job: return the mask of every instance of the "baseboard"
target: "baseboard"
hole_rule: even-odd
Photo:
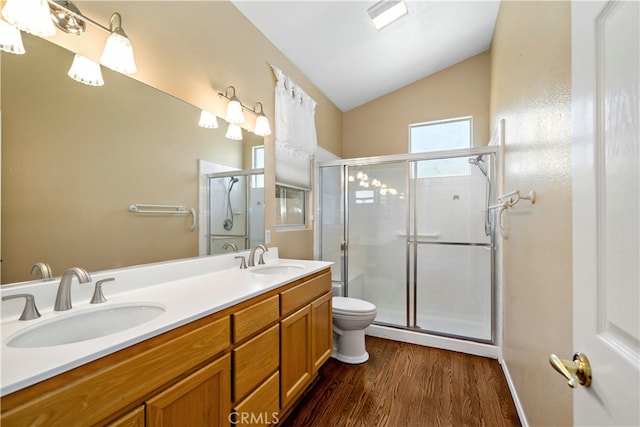
[[[506,379],[507,383],[515,405],[518,416],[519,416],[522,427],[529,427],[529,425],[523,408],[518,396],[518,394],[514,385],[511,377],[505,360],[500,357],[499,361]]]
[[[436,336],[423,333],[377,325],[371,325],[365,330],[365,334],[376,337],[399,341],[426,346],[460,352],[489,358],[498,359],[498,349],[496,346],[452,338]]]

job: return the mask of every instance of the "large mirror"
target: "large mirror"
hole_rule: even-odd
[[[91,271],[198,256],[199,242],[208,230],[198,226],[191,232],[192,215],[138,215],[128,211],[131,204],[183,205],[187,209],[194,208],[197,216],[204,214],[198,206],[201,193],[199,171],[203,164],[221,165],[223,169],[250,169],[252,146],[263,145],[263,139],[243,130],[243,142],[225,139],[226,123],[220,119],[218,130],[198,127],[200,109],[120,74],[102,67],[105,85],[101,87],[90,87],[74,81],[66,75],[74,54],[43,39],[23,33],[26,55],[1,54],[2,163],[1,224],[2,264],[1,279],[2,284],[37,279],[30,274],[34,262],[47,262],[57,276],[71,266],[79,266]],[[207,223],[198,217],[196,224]]]

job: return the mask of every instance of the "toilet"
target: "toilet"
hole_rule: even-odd
[[[360,299],[337,296],[332,297],[332,309],[334,341],[334,349],[332,357],[342,362],[350,364],[358,364],[366,362],[370,357],[365,347],[365,336],[364,331],[374,320],[376,316],[376,306],[369,302]]]

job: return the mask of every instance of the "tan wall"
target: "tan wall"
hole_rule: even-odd
[[[341,156],[342,138],[342,113],[265,37],[228,1],[203,2],[111,1],[75,1],[76,5],[87,15],[106,25],[112,11],[122,13],[124,27],[134,46],[139,71],[133,77],[180,99],[223,116],[226,103],[216,94],[230,85],[236,86],[237,94],[244,104],[251,106],[257,101],[263,102],[265,114],[274,122],[274,89],[275,79],[268,64],[279,67],[317,101],[316,122],[319,146]],[[265,210],[265,227],[272,230],[272,246],[279,246],[282,257],[313,258],[313,234],[311,228],[299,231],[274,232],[274,191],[266,191]],[[76,37],[59,32],[51,41],[98,61],[106,37],[104,33],[89,26],[86,35]],[[275,187],[273,136],[265,138],[266,154],[266,189]],[[197,252],[197,239],[191,239],[191,244],[176,257],[190,256]],[[247,128],[253,129],[254,117],[249,114]],[[140,239],[153,240],[155,234],[149,233]],[[193,204],[191,198],[196,194],[195,190],[185,203]],[[175,152],[155,156],[167,155],[170,159]],[[58,250],[67,251],[66,246],[61,246]],[[58,71],[65,74],[66,68]],[[77,264],[83,264],[79,258]]]
[[[572,353],[572,323],[571,114],[571,67],[570,4],[566,2],[517,2],[505,1],[501,4],[491,50],[491,124],[496,127],[501,119],[505,119],[505,190],[537,191],[536,205],[520,204],[512,210],[510,218],[510,237],[504,243],[505,253],[504,276],[504,358],[530,426],[572,425],[572,392],[548,364],[549,353],[556,353],[569,357]]]
[[[343,121],[343,157],[348,158],[408,153],[408,126],[412,124],[468,116],[473,116],[473,146],[482,146],[488,144],[489,134],[489,109],[490,57],[487,51],[370,102],[345,113]]]

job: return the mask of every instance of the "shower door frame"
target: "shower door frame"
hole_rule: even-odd
[[[496,255],[497,247],[495,239],[495,214],[489,244],[481,244],[491,248],[491,293],[490,297],[491,305],[491,340],[486,340],[417,328],[417,306],[416,290],[417,284],[417,265],[415,261],[419,243],[412,235],[412,229],[411,219],[417,217],[410,211],[416,208],[415,194],[409,194],[411,189],[410,182],[412,180],[411,165],[420,161],[484,155],[492,155],[491,178],[491,184],[490,191],[496,194],[498,186],[497,174],[499,147],[495,146],[486,146],[460,149],[396,155],[368,157],[327,161],[318,165],[319,170],[328,167],[340,167],[341,214],[343,225],[342,245],[340,252],[340,259],[341,281],[344,291],[344,295],[348,296],[349,278],[348,274],[349,244],[349,199],[347,173],[348,167],[405,163],[405,187],[410,200],[407,204],[406,221],[406,263],[405,284],[406,291],[405,326],[401,325],[374,321],[375,325],[385,326],[430,335],[460,339],[483,344],[495,345],[497,337],[497,298]],[[414,269],[413,282],[413,310],[414,318],[412,327],[411,313],[412,303],[411,296],[412,288],[411,277],[412,260]],[[322,179],[318,179],[318,192],[322,199]],[[319,239],[318,254],[322,254],[323,239]],[[322,227],[322,207],[317,211],[320,218],[319,227]],[[474,243],[460,243],[466,246],[479,246]],[[414,258],[412,259],[411,246],[413,246]],[[418,233],[415,226],[413,232]]]
[[[234,238],[243,239],[245,248],[239,250],[249,249],[249,241],[251,234],[250,216],[248,211],[251,198],[250,192],[251,188],[251,178],[262,174],[264,177],[264,168],[256,169],[244,169],[210,173],[206,175],[207,191],[207,209],[208,213],[207,222],[207,253],[211,256],[211,242],[217,238],[224,239],[229,239]],[[211,220],[210,216],[212,215],[210,207],[211,205],[211,179],[226,178],[232,177],[246,177],[244,184],[245,188],[244,206],[245,206],[245,234],[213,234],[211,228]]]

